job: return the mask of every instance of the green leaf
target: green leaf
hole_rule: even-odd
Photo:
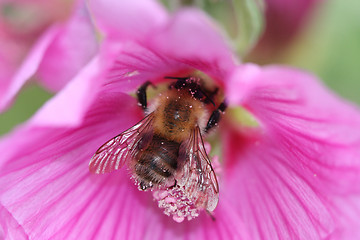
[[[26,120],[33,115],[38,108],[53,95],[51,94],[39,86],[34,84],[25,87],[24,88],[17,97],[15,103],[11,106],[9,110],[4,113],[0,114],[0,135],[4,134],[9,131],[17,125]]]

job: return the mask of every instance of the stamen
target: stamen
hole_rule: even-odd
[[[183,186],[178,186],[180,185],[176,184],[175,185],[165,189],[152,189],[154,198],[158,203],[158,207],[164,209],[165,214],[172,217],[174,221],[178,222],[182,222],[186,219],[191,220],[199,216],[200,212],[205,209],[197,207],[195,202],[191,197],[190,191]],[[222,170],[221,166],[218,156],[213,156],[211,162],[214,170],[219,180]],[[204,142],[207,153],[211,151],[211,146],[208,142]]]
[[[189,198],[184,188],[177,185],[169,189],[165,190],[157,190],[153,192],[153,196],[158,202],[158,206],[164,209],[164,213],[169,216],[172,216],[173,220],[180,223],[185,219],[190,220],[198,216],[201,209],[198,209],[195,205]]]

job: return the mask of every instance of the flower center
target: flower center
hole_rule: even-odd
[[[260,124],[259,123],[253,115],[244,108],[242,107],[229,107],[226,112],[226,119],[230,121],[232,123],[237,126],[246,127],[259,127]]]

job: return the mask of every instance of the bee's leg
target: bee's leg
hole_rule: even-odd
[[[174,184],[171,186],[167,188],[170,189],[171,189],[177,186],[177,181],[178,180],[174,179]]]
[[[212,213],[207,210],[206,211],[208,215],[209,215],[212,220],[212,221],[216,221],[216,219]]]
[[[148,109],[147,108],[147,96],[146,91],[148,86],[150,85],[154,86],[153,85],[150,81],[146,81],[136,92],[139,104],[143,109],[144,110]]]
[[[227,105],[224,100],[224,102],[222,102],[216,110],[214,110],[209,119],[206,127],[205,130],[207,132],[212,128],[217,125],[220,120],[221,113],[223,113],[227,107]]]

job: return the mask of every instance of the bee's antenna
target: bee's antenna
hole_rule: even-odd
[[[185,86],[186,82],[189,78],[190,77],[174,77],[166,76],[163,78],[168,79],[172,79],[177,80],[177,81],[173,83],[170,86],[169,84],[169,89],[171,89],[175,87],[176,89],[183,88],[181,87]]]
[[[215,108],[215,104],[211,98],[200,88],[199,89],[204,96],[205,96],[207,101],[210,101],[213,105]]]
[[[201,88],[197,83],[196,89],[197,91],[201,92],[202,95],[206,98],[204,102],[207,103],[212,103],[214,107],[216,106],[214,102],[211,98],[213,95],[217,93],[218,89],[217,89],[212,93],[210,98]],[[180,86],[184,84],[185,84],[186,80],[190,79],[190,77],[176,77],[166,76],[163,78],[168,79],[173,79],[179,81],[168,86],[171,88],[175,86],[175,87],[179,84],[178,82],[180,81]]]
[[[186,80],[190,77],[176,77],[166,76],[163,78],[168,79],[182,80]]]

